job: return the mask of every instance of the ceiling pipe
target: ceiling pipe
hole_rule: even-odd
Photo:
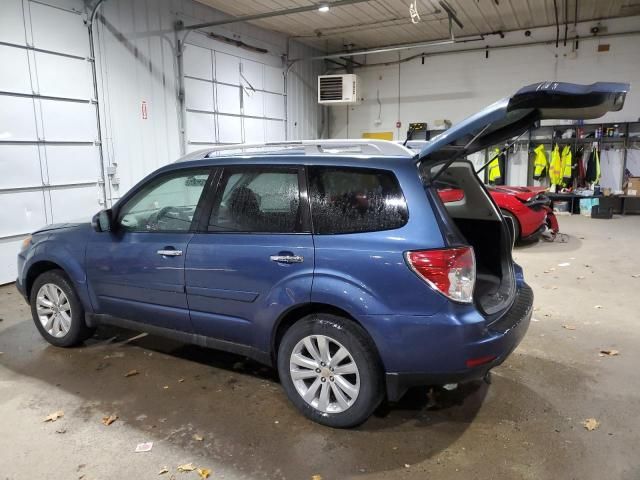
[[[181,25],[178,29],[185,30],[194,30],[236,23],[253,21],[305,12],[317,10],[322,6],[328,6],[330,9],[360,3],[370,2],[372,0],[336,0],[336,1],[319,4],[320,3],[295,8],[279,10],[257,14],[232,17],[220,20],[190,25]]]
[[[405,44],[387,47],[368,49],[337,53],[312,57],[311,60],[324,60],[363,55],[367,55],[385,53],[420,48],[453,44],[456,40],[449,39],[445,40]],[[480,37],[476,40],[482,40]]]

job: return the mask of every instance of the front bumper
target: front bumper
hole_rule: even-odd
[[[518,289],[514,303],[508,311],[500,318],[488,326],[484,338],[469,345],[460,346],[467,358],[478,358],[488,356],[496,357],[489,362],[477,367],[445,372],[386,372],[387,399],[391,401],[398,401],[411,386],[442,385],[449,383],[458,383],[483,378],[493,368],[501,364],[518,345],[526,333],[531,320],[533,301],[533,293],[530,287],[523,283]]]

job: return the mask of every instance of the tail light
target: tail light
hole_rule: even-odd
[[[468,303],[472,303],[476,274],[475,257],[472,247],[460,247],[444,249],[413,251],[405,252],[406,262],[413,271],[430,285],[454,301]]]

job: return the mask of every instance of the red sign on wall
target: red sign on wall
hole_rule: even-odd
[[[141,116],[143,120],[149,119],[148,118],[148,114],[147,105],[146,101],[142,101],[141,104]]]

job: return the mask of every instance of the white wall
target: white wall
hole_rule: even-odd
[[[410,122],[428,122],[431,126],[436,119],[449,119],[454,123],[499,99],[511,94],[524,85],[546,80],[586,83],[598,81],[619,81],[631,83],[631,90],[623,110],[604,117],[604,121],[636,121],[640,115],[640,83],[640,35],[599,38],[588,37],[589,24],[579,26],[580,40],[578,50],[572,53],[571,42],[567,47],[551,45],[537,45],[491,50],[485,59],[484,42],[464,44],[455,48],[481,47],[480,51],[439,54],[425,57],[424,64],[420,58],[393,65],[355,69],[361,78],[364,101],[358,106],[330,108],[330,138],[360,137],[363,132],[392,131],[396,139],[403,139]],[[609,32],[638,30],[640,16],[603,22]],[[373,56],[366,59],[367,63],[398,61],[398,53]],[[526,38],[521,31],[506,35],[503,44]],[[550,38],[548,28],[534,31],[530,39]],[[599,43],[610,44],[610,52],[597,53]],[[406,58],[424,50],[404,51],[399,58]],[[498,45],[501,41],[486,41],[492,45]],[[402,122],[402,128],[396,128],[397,120]],[[377,125],[379,110],[382,122]],[[379,92],[381,107],[376,101]],[[429,52],[439,52],[433,47]]]
[[[187,24],[198,23],[224,18],[224,14],[191,0],[106,0],[100,10],[102,17],[98,23],[97,34],[98,49],[96,54],[99,71],[100,98],[103,109],[103,133],[105,148],[105,161],[110,165],[116,164],[119,186],[107,181],[108,197],[114,201],[147,174],[161,166],[173,161],[180,156],[181,138],[179,128],[178,69],[175,51],[176,43],[173,26],[177,19]],[[206,38],[203,34],[192,32],[186,42],[267,64],[280,66],[285,71],[282,57],[287,51],[287,40],[284,35],[264,30],[248,24],[233,24],[215,28],[215,33],[258,47],[268,49],[268,54],[257,53]],[[289,139],[315,138],[321,121],[320,111],[315,104],[316,93],[312,88],[315,84],[315,67],[293,66],[288,82],[287,135]],[[293,55],[313,55],[314,51],[294,42],[289,43]],[[142,118],[142,101],[146,103],[147,119]]]

